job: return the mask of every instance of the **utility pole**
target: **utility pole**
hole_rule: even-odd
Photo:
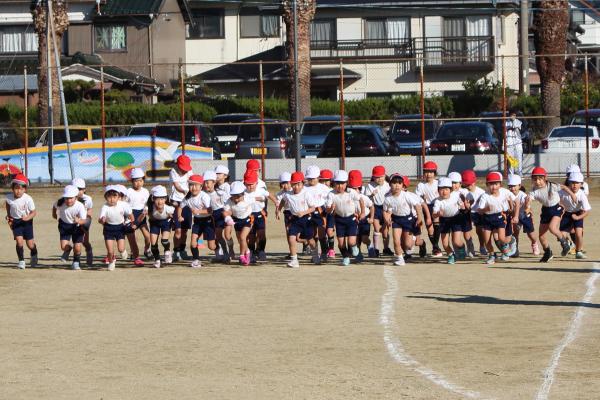
[[[299,95],[298,68],[299,63],[298,60],[298,29],[297,0],[292,0],[293,4],[294,36],[294,86],[295,108],[295,165],[296,171],[301,171],[301,148],[300,125]]]
[[[47,52],[46,52],[48,91],[48,128],[47,132],[48,154],[48,163],[50,183],[54,185],[53,149],[54,140],[53,133],[54,120],[53,117],[53,102],[52,79],[51,54],[51,24],[50,20],[52,17],[52,0],[47,0],[47,6],[46,23],[47,21],[46,44]]]
[[[521,85],[520,90],[521,94],[529,94],[530,90],[529,81],[529,13],[528,0],[521,0],[520,7],[520,33],[521,41],[520,45],[521,61],[521,77],[520,81]]]

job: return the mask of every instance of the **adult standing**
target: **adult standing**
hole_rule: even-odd
[[[522,176],[523,151],[523,147],[521,135],[522,126],[522,122],[517,118],[517,114],[515,110],[511,110],[510,113],[509,118],[506,122],[506,139],[507,153],[510,158],[509,167],[509,174]]]

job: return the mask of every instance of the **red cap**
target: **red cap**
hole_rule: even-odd
[[[327,169],[324,169],[320,171],[320,175],[319,179],[324,180],[329,180],[333,179],[333,173],[331,170]]]
[[[185,172],[191,171],[192,170],[191,161],[189,157],[185,155],[179,155],[176,161],[178,168]]]
[[[534,168],[533,169],[531,175],[534,176],[547,176],[547,171],[542,167],[536,167]]]
[[[203,176],[199,175],[193,175],[189,178],[189,182],[192,183],[202,184],[204,183],[204,179]]]
[[[361,186],[362,186],[362,174],[360,170],[350,170],[348,176],[349,176],[348,183],[349,187],[353,188],[357,188]]]
[[[247,161],[246,165],[246,169],[249,170],[259,170],[261,169],[261,165],[259,161],[255,159],[251,159]]]
[[[290,183],[292,184],[302,182],[304,181],[304,175],[302,172],[296,171],[291,174],[291,178]]]
[[[244,184],[254,184],[258,182],[258,174],[256,170],[247,170],[245,173],[243,178]]]
[[[374,167],[373,167],[371,176],[377,178],[377,177],[381,177],[386,175],[385,167],[383,166],[379,165]]]
[[[406,187],[409,187],[410,185],[410,180],[408,176],[402,176],[403,181],[403,185]]]
[[[475,172],[472,170],[466,170],[461,173],[462,182],[463,184],[468,185],[475,183],[477,178]]]
[[[499,172],[489,172],[486,177],[486,181],[487,183],[496,182],[502,182],[502,174]]]
[[[423,170],[426,171],[437,171],[438,167],[436,163],[432,161],[428,161],[423,164]]]
[[[27,177],[24,174],[20,173],[13,178],[12,183],[14,183],[22,185],[28,185],[29,182]]]

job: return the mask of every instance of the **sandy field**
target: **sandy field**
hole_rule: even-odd
[[[589,260],[556,257],[551,263],[541,265],[530,253],[528,242],[522,242],[521,258],[489,267],[480,259],[449,266],[432,258],[397,268],[384,258],[348,267],[331,264],[312,267],[305,258],[300,270],[285,269],[283,224],[270,217],[268,228],[270,262],[245,268],[210,263],[203,250],[204,268],[193,270],[183,263],[160,269],[131,267],[130,263],[118,262],[116,271],[108,272],[100,262],[105,253],[99,225],[94,223],[92,231],[98,269],[75,272],[60,264],[57,225],[50,215],[51,203],[59,196],[60,188],[35,188],[31,190],[40,214],[34,222],[42,265],[36,269],[17,270],[14,242],[5,222],[0,245],[0,399],[494,399],[600,399],[600,294],[595,293],[600,284],[600,267],[593,262],[600,257],[597,238],[600,232],[596,210],[586,221],[586,246]],[[99,190],[95,188],[96,215],[102,202]],[[591,205],[600,210],[597,190]],[[556,255],[559,244],[551,240]]]

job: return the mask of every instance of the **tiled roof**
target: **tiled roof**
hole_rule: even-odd
[[[103,16],[114,16],[137,15],[141,15],[156,14],[159,10],[163,0],[107,0],[106,3],[101,6],[101,12]]]

